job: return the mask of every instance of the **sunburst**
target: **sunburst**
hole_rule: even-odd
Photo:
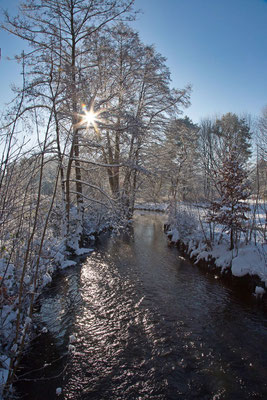
[[[94,109],[94,105],[93,103],[88,111],[87,108],[85,104],[82,104],[82,114],[78,115],[80,119],[79,123],[78,124],[79,127],[85,127],[88,129],[92,126],[99,137],[99,131],[98,124],[99,122],[103,122],[105,121],[101,118],[100,117],[102,113],[103,115],[104,110],[99,110],[95,111]]]

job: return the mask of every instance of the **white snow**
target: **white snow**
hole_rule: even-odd
[[[77,264],[75,261],[71,260],[66,260],[62,262],[60,266],[61,269],[64,269],[68,267],[73,266]]]
[[[81,255],[93,252],[94,250],[95,249],[87,248],[79,248],[75,250],[75,252],[77,255]]]
[[[206,251],[203,251],[197,255],[197,258],[195,262],[196,263],[202,259],[205,259],[203,260],[208,261],[208,259],[210,255],[210,253]],[[193,252],[194,253],[193,251],[191,254],[191,256]]]
[[[265,289],[261,287],[257,286],[256,285],[255,291],[255,295],[260,296],[260,297],[265,293]]]
[[[51,283],[52,279],[51,275],[47,272],[43,275],[43,287],[50,283]]]
[[[178,241],[180,236],[179,237],[179,233],[177,229],[175,228],[171,231],[167,233],[173,236],[172,237],[171,241],[175,243],[176,242]]]
[[[11,351],[15,353],[16,352],[18,348],[18,344],[16,343],[12,346]]]
[[[240,248],[237,256],[233,258],[232,263],[232,271],[233,275],[238,276],[243,276],[247,274],[252,275],[258,275],[263,282],[267,284],[267,267],[259,251],[255,245],[249,244],[251,245],[244,245]]]
[[[212,259],[213,257],[216,261],[216,264],[217,266],[222,268],[222,272],[223,271],[228,267],[231,265],[232,257],[232,252],[228,250],[228,247],[226,243],[221,243],[223,244],[218,244],[215,246],[213,248],[210,252]]]
[[[7,263],[6,259],[2,258],[1,260],[0,258],[0,275],[1,279],[4,278],[4,283],[5,287],[7,290],[11,290],[14,283],[14,279],[15,269],[14,265],[11,263],[7,264]]]
[[[73,333],[73,335],[70,335],[69,338],[69,343],[71,344],[76,342],[76,337]]]
[[[56,388],[56,394],[57,396],[61,395],[62,391],[62,389],[63,388],[60,387]]]
[[[164,212],[167,210],[168,206],[168,204],[164,203],[143,203],[141,204],[135,204],[135,207],[133,207],[137,210],[155,211],[159,211]]]
[[[233,250],[229,250],[229,236],[223,231],[223,227],[216,225],[214,233],[214,239],[212,243],[212,248],[208,245],[207,238],[209,238],[209,226],[205,222],[205,207],[192,205],[187,206],[181,203],[173,215],[169,216],[170,231],[166,233],[173,236],[171,241],[176,242],[180,239],[188,248],[188,254],[196,259],[196,263],[201,260],[207,261],[212,259],[217,267],[221,268],[221,273],[226,269],[230,269],[233,275],[239,277],[247,275],[257,275],[267,287],[267,262],[266,258],[267,252],[267,244],[262,241],[262,237],[258,234],[256,244],[255,240],[246,244],[244,238],[239,242],[238,249]],[[193,214],[202,220],[201,228],[196,220],[188,231],[188,219]],[[250,210],[254,211],[252,205]],[[262,219],[266,216],[261,215]]]
[[[13,326],[16,319],[17,314],[16,313],[11,305],[4,305],[2,306],[1,315],[1,321],[0,321],[2,325],[1,328],[1,332],[2,338],[4,338],[8,340],[10,339],[12,340],[14,335]]]
[[[25,275],[24,279],[24,283],[27,284],[29,284],[31,282],[31,278],[30,275]]]
[[[25,325],[28,325],[32,323],[32,319],[31,318],[27,316],[25,320]]]
[[[0,368],[0,398],[1,400],[3,399],[2,395],[3,389],[8,377],[9,370],[10,358],[4,355],[0,355],[0,365],[4,368]]]
[[[68,347],[68,351],[70,352],[74,352],[75,350],[75,346],[71,344],[69,344]]]

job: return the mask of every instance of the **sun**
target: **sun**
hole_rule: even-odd
[[[92,126],[97,134],[98,135],[99,135],[98,122],[103,122],[105,121],[100,118],[100,116],[103,112],[102,110],[94,111],[94,105],[91,106],[89,110],[87,110],[86,105],[82,103],[82,114],[78,114],[80,119],[80,120],[78,124],[79,127],[85,127],[88,129]]]
[[[97,118],[96,113],[91,110],[87,111],[85,109],[84,114],[82,118],[82,123],[87,125],[88,128],[89,126],[94,124],[95,123]]]

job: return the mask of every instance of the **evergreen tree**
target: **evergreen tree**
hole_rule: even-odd
[[[237,246],[237,236],[238,232],[244,232],[246,228],[243,223],[248,219],[245,214],[250,209],[245,201],[248,199],[249,193],[249,189],[247,173],[243,166],[238,160],[239,154],[235,147],[233,150],[225,155],[222,165],[222,169],[218,172],[217,179],[217,184],[220,191],[220,199],[212,202],[210,208],[208,216],[208,222],[214,222],[223,225],[226,232],[230,234],[230,250]]]

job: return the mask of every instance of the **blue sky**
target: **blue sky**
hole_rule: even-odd
[[[171,72],[173,86],[181,88],[190,82],[193,87],[190,108],[186,110],[186,114],[196,122],[205,117],[228,112],[259,114],[263,106],[267,104],[267,2],[263,0],[135,0],[136,8],[144,10],[131,25],[139,31],[141,39],[147,44],[154,44],[157,50],[167,58],[167,63]],[[0,62],[0,110],[4,108],[4,103],[10,100],[11,94],[10,86],[12,82],[19,83],[21,79],[20,69],[15,62],[5,60],[7,56],[11,57],[26,47],[17,39],[11,37],[4,32],[0,31],[0,46],[2,50],[2,58]],[[14,11],[18,0],[0,0],[0,7],[10,7]]]
[[[167,58],[167,64],[171,71],[174,86],[181,87],[188,83],[192,83],[193,89],[191,100],[192,106],[185,112],[196,122],[205,117],[228,112],[259,114],[267,101],[267,2],[263,0],[136,0],[136,6],[143,9],[144,14],[138,17],[138,21],[133,24],[139,32],[142,39],[147,43],[154,43],[159,52]]]

